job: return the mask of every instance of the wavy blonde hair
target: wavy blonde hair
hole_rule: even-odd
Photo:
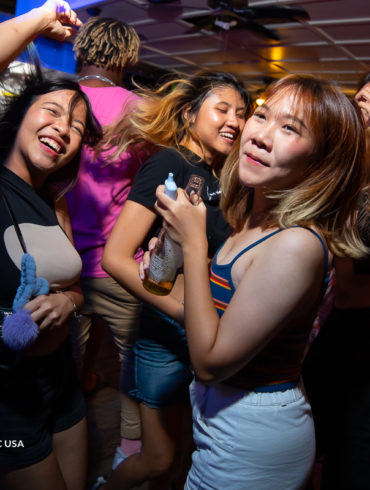
[[[299,183],[292,188],[270,192],[269,196],[275,203],[264,223],[266,227],[275,226],[286,228],[296,225],[307,227],[314,226],[323,234],[331,251],[338,256],[362,257],[367,251],[360,238],[356,223],[357,210],[361,193],[368,181],[369,173],[369,165],[366,159],[364,130],[359,112],[343,93],[328,82],[308,76],[292,75],[283,78],[272,84],[267,90],[266,99],[287,94],[293,96],[295,103],[303,105],[307,123],[313,134],[315,143],[312,154]],[[221,206],[228,222],[237,233],[242,229],[252,209],[253,189],[247,188],[239,181],[238,166],[239,154],[238,149],[234,148],[224,164],[221,175],[221,183],[222,191]]]
[[[214,89],[222,87],[232,87],[240,94],[246,106],[246,113],[249,106],[249,97],[243,85],[231,74],[223,72],[213,72],[201,71],[187,78],[169,80],[154,90],[142,88],[138,93],[141,97],[131,108],[124,117],[112,125],[106,128],[101,147],[107,149],[115,149],[112,159],[128,149],[132,151],[141,150],[143,146],[168,147],[180,150],[181,142],[185,140],[194,140],[202,146],[201,142],[192,127],[192,116],[196,116],[204,100],[211,94]],[[187,117],[183,114],[187,110]]]

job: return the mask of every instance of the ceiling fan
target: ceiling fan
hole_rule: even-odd
[[[211,31],[226,31],[237,28],[250,30],[256,34],[274,40],[280,40],[279,36],[273,29],[265,27],[261,22],[297,22],[300,20],[309,20],[310,18],[306,10],[300,7],[276,6],[276,5],[260,7],[248,7],[248,0],[208,0],[207,5],[211,9],[208,13],[196,15],[184,18],[185,21],[191,23],[198,30],[203,29]],[[170,3],[177,0],[148,0],[152,3],[159,4]]]

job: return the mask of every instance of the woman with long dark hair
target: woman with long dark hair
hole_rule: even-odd
[[[2,274],[0,281],[0,314],[3,336],[0,340],[0,374],[1,384],[0,411],[0,430],[2,442],[0,449],[0,486],[7,489],[62,490],[84,490],[87,465],[87,443],[84,398],[79,388],[68,338],[69,329],[68,320],[77,313],[83,301],[78,282],[82,262],[73,246],[71,230],[66,204],[63,195],[76,179],[82,142],[95,145],[101,137],[100,126],[93,117],[88,99],[77,84],[71,80],[60,78],[49,80],[44,77],[38,68],[24,79],[22,90],[4,101],[0,122],[1,165],[0,170],[0,227],[1,231],[0,256]],[[80,22],[66,2],[48,0],[43,6],[0,25],[1,39],[7,39],[0,48],[0,63],[3,67],[39,34],[51,34],[61,39],[69,38],[72,30],[71,25],[79,26]],[[19,326],[20,318],[28,318],[27,328]],[[13,321],[14,333],[6,327],[9,318]],[[35,329],[33,338],[28,337],[28,326]],[[18,310],[20,297],[24,299],[23,309]],[[33,268],[26,266],[25,258],[33,264]]]

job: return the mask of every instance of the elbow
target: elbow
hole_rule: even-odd
[[[205,367],[199,367],[201,366],[195,367],[193,365],[193,368],[196,380],[202,382],[203,384],[210,385],[214,384],[220,381],[222,381],[223,378],[217,375],[217,373],[212,370]]]
[[[119,259],[114,252],[115,251],[109,250],[110,249],[106,246],[104,250],[102,259],[101,264],[102,269],[111,276],[114,278],[119,268],[119,263],[118,261]]]
[[[204,375],[200,375],[200,376],[195,373],[195,379],[200,382],[206,385],[211,385],[216,383],[217,381],[212,376]]]
[[[238,371],[240,369],[233,366],[218,362],[216,363],[209,359],[208,362],[205,362],[204,355],[199,362],[192,362],[193,369],[196,379],[201,382],[208,385],[216,384],[225,381]]]

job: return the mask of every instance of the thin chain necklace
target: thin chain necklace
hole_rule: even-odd
[[[98,79],[104,82],[108,83],[112,86],[116,86],[116,84],[111,80],[105,77],[98,75],[89,75],[78,78],[78,80],[79,82],[84,80],[93,79]]]

